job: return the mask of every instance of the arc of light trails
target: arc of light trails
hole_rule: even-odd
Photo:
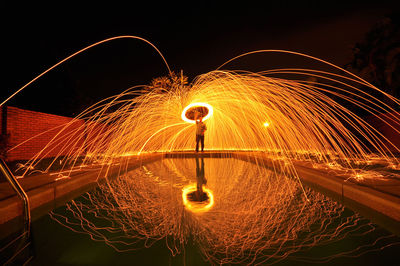
[[[381,90],[375,86],[358,76],[334,64],[322,59],[309,55],[303,53],[286,50],[276,49],[261,49],[244,53],[232,58],[215,69],[220,70],[224,66],[240,58],[250,55],[260,53],[283,53],[301,56],[320,62],[342,71],[349,75],[355,79],[350,78],[340,75],[322,71],[318,71],[312,70],[318,73],[329,74],[338,77],[353,81],[360,84],[365,85],[381,93],[388,98],[398,104],[400,104],[399,100],[391,95]],[[274,69],[269,71],[262,71],[262,73],[278,73],[282,71],[294,70],[295,72],[300,69]],[[398,133],[400,133],[395,127],[386,121],[379,117],[377,118]],[[392,107],[388,106],[385,102],[375,98],[379,103],[388,108],[388,110],[395,111]],[[394,144],[380,133],[378,134],[393,145]],[[399,123],[386,115],[384,116],[399,125]],[[363,93],[365,92],[353,87],[352,88]],[[301,69],[299,70],[309,71],[305,69]],[[369,109],[368,111],[369,113],[373,114]],[[322,77],[326,79],[328,77]],[[293,72],[295,74],[299,74],[297,73]],[[310,75],[306,73],[304,74]]]
[[[387,93],[385,93],[374,86],[363,79],[352,73],[329,62],[319,58],[302,53],[287,50],[271,49],[262,49],[264,50],[249,51],[251,52],[244,53],[233,58],[227,61],[221,65],[215,70],[217,70],[221,69],[224,66],[228,64],[233,61],[245,56],[254,54],[259,53],[269,53],[267,52],[275,53],[273,52],[280,53],[285,53],[290,54],[297,55],[315,60],[323,63],[340,70],[354,77],[359,80],[361,80],[364,84],[369,86],[385,94]]]
[[[155,49],[157,52],[161,57],[167,68],[169,73],[171,73],[170,67],[169,66],[165,58],[156,46],[149,41],[143,38],[137,36],[129,35],[120,35],[122,36],[117,36],[109,38],[99,41],[84,48],[76,52],[65,58],[46,70],[27,83],[15,92],[0,104],[0,108],[2,106],[21,91],[41,77],[60,65],[65,62],[77,55],[89,49],[101,44],[111,41],[119,39],[137,39],[145,42]]]
[[[262,71],[261,74],[277,74],[281,73],[292,74],[300,74],[312,76],[318,78],[322,78],[331,81],[337,82],[342,85],[347,86],[364,95],[365,96],[361,96],[356,94],[350,91],[345,91],[348,93],[352,95],[360,98],[371,104],[371,106],[365,105],[367,104],[362,104],[356,101],[352,101],[350,98],[346,98],[346,100],[357,106],[362,108],[370,114],[375,116],[374,111],[378,111],[378,107],[385,111],[383,107],[379,106],[373,107],[374,104],[372,100],[366,98],[365,95],[370,96],[363,91],[340,81],[319,74],[324,74],[342,78],[351,81],[355,82],[358,84],[365,85],[362,79],[354,75],[353,76],[357,77],[359,80],[354,79],[341,75],[323,71],[306,69],[294,69],[288,68],[286,69],[275,69],[267,71]],[[389,108],[387,109],[393,112],[396,112],[396,110],[383,101],[377,98],[373,99],[383,106]],[[377,118],[396,132],[400,134],[400,131],[390,123],[382,118],[378,117]],[[393,146],[395,146],[391,141],[380,132],[377,132],[379,136],[389,143]],[[384,117],[389,119],[393,124],[400,125],[400,121],[397,121],[385,114]],[[339,87],[323,84],[312,82],[316,84],[327,86],[333,88],[337,90],[344,91],[344,90]],[[400,103],[396,98],[388,94],[384,96],[386,96],[396,103]],[[338,96],[343,97],[345,96],[338,94],[334,94]],[[323,90],[329,93],[333,93],[331,91]],[[371,85],[370,86],[379,91],[379,90]],[[396,151],[400,151],[397,147]],[[388,152],[393,156],[392,152]],[[379,92],[384,93],[383,90]],[[368,106],[368,109],[364,108]],[[375,149],[377,147],[374,145]],[[336,67],[338,66],[332,65]]]
[[[150,140],[151,139],[160,132],[168,128],[178,125],[184,124],[186,123],[178,123],[170,125],[169,125],[162,128],[158,130],[149,137],[143,145],[141,149],[139,150],[138,155],[140,155],[141,154],[143,150],[146,145]]]
[[[249,166],[244,162],[228,159],[226,165],[210,160],[211,171],[207,172],[209,187],[213,188],[218,202],[207,215],[187,215],[182,211],[181,187],[195,178],[191,170],[195,168],[194,160],[186,159],[180,167],[169,159],[154,164],[126,175],[114,182],[107,182],[99,187],[101,191],[86,195],[86,202],[73,201],[66,207],[77,221],[52,212],[55,220],[73,230],[75,226],[82,229],[74,231],[89,234],[94,241],[104,241],[120,252],[130,250],[131,243],[140,240],[152,241],[170,238],[172,243],[169,248],[173,254],[177,254],[187,241],[189,229],[196,238],[207,260],[219,263],[257,262],[256,257],[260,255],[261,264],[278,261],[300,250],[343,238],[352,232],[363,228],[358,214],[343,220],[337,227],[334,223],[344,208],[337,203],[329,201],[325,196],[307,190],[307,197],[300,197],[303,186],[290,175],[294,172],[291,164],[280,173],[275,170],[275,166],[283,166],[282,160],[273,164],[274,168],[270,171],[256,165]],[[100,157],[104,151],[103,164],[114,159],[115,149],[145,152],[146,151],[187,147],[184,141],[175,146],[176,139],[188,126],[178,120],[182,100],[187,94],[173,91],[160,97],[151,98],[154,94],[146,94],[141,98],[137,97],[115,113],[107,114],[106,109],[124,102],[125,94],[121,94],[108,103],[88,108],[81,117],[97,110],[95,115],[90,116],[90,122],[104,122],[127,118],[124,112],[132,112],[129,122],[134,121],[138,123],[154,118],[161,119],[153,110],[169,110],[165,114],[173,112],[174,116],[162,116],[168,124],[157,123],[157,127],[152,128],[152,123],[144,124],[145,129],[126,131],[125,119],[110,129],[121,137],[126,138],[123,133],[130,133],[135,145],[128,146],[119,139],[117,145],[109,146],[110,142],[104,137],[89,140],[82,145],[80,150],[69,153],[69,157],[75,162],[83,149]],[[288,94],[288,90],[301,83],[288,83],[277,81],[278,85],[267,90],[267,94],[261,85],[268,85],[273,82],[269,79],[261,78],[258,73],[250,76],[220,71],[221,73],[209,73],[191,88],[206,97],[212,98],[210,104],[220,103],[222,107],[229,107],[233,101],[237,101],[234,107],[241,114],[246,110],[239,104],[242,100],[241,95],[254,92],[254,97],[243,98],[257,107],[266,105],[260,98],[266,95],[272,95],[270,91],[276,88],[284,88],[284,96],[267,102],[272,105],[290,95],[294,95],[296,102],[306,106],[316,103],[300,101],[299,94]],[[255,149],[263,148],[265,143],[272,143],[274,148],[280,148],[286,158],[291,159],[289,152],[297,147],[324,152],[341,151],[340,159],[347,154],[364,151],[356,147],[340,150],[341,146],[335,143],[328,150],[318,146],[304,146],[302,139],[289,146],[284,145],[285,138],[271,139],[262,143],[243,140],[243,134],[251,130],[237,134],[241,141],[236,147]],[[218,93],[204,85],[215,85],[215,81],[228,85],[226,90]],[[74,131],[66,142],[74,147],[79,144],[76,138],[78,131]],[[138,213],[150,223],[144,227],[140,219],[135,221],[132,215]],[[154,100],[164,101],[177,109],[164,109]],[[282,51],[288,53],[305,56],[341,69],[320,59],[294,52]],[[88,219],[94,215],[101,220],[100,227],[96,227],[96,222]],[[150,145],[155,140],[163,140],[159,148],[154,148]],[[233,99],[226,100],[223,92],[234,92]],[[318,262],[330,259],[345,253],[315,259]],[[231,122],[235,131],[241,124],[238,119]],[[323,101],[326,107],[336,107],[335,102]],[[292,105],[282,105],[283,111],[291,110]],[[328,131],[327,137],[337,136],[336,131]],[[306,239],[296,239],[303,231],[306,235]],[[223,115],[230,121],[231,117],[216,111],[214,115]],[[270,249],[272,253],[263,255],[263,250]],[[119,244],[125,245],[130,249],[119,249]],[[266,136],[258,131],[253,137]],[[253,116],[251,121],[260,122],[257,116]],[[114,232],[121,232],[123,235],[107,235]],[[112,222],[110,226],[104,226],[104,221]],[[321,225],[313,230],[307,230],[315,225]],[[323,139],[314,138],[322,141],[317,143],[329,143]],[[368,85],[357,77],[358,83]],[[297,123],[292,123],[295,129],[300,128]],[[271,120],[272,130],[274,130],[274,120]],[[169,131],[174,125],[179,129]],[[220,144],[229,147],[230,142]],[[168,132],[167,138],[163,136],[164,131]],[[172,188],[164,186],[167,181]],[[95,131],[95,126],[86,129]],[[243,195],[244,200],[234,195]],[[335,116],[340,116],[343,112],[337,112]],[[156,230],[162,224],[162,231]],[[275,134],[283,131],[278,128]],[[276,52],[281,50],[263,50]],[[191,178],[178,179],[182,176]],[[308,98],[314,94],[307,93]],[[274,108],[275,113],[281,109]],[[235,86],[231,86],[231,82],[235,82]],[[247,91],[245,85],[250,85]],[[327,111],[323,114],[333,114]],[[297,89],[304,90],[303,86]]]
[[[372,88],[378,91],[383,94],[390,99],[398,104],[398,100],[394,97],[378,88],[360,77],[354,74],[349,71],[342,68],[334,64],[322,59],[309,55],[303,53],[286,50],[274,49],[263,49],[261,50],[252,51],[245,53],[241,54],[227,61],[215,69],[219,70],[224,66],[240,58],[250,55],[260,53],[283,53],[301,56],[307,58],[312,59],[325,64],[342,71],[351,76],[355,78],[357,80],[352,80],[354,81],[363,84]],[[344,76],[333,74],[334,76],[338,76],[342,77]],[[343,77],[347,79],[349,78]],[[382,103],[382,102],[378,100],[378,101]],[[392,108],[389,109],[393,110]],[[320,72],[323,73],[323,71]],[[328,73],[331,74],[333,73]]]

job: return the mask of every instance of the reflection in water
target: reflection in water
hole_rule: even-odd
[[[208,198],[207,193],[204,193],[203,189],[203,185],[206,185],[207,181],[204,175],[204,159],[202,155],[201,158],[201,164],[199,164],[199,158],[200,157],[196,156],[196,173],[197,187],[196,185],[197,190],[196,191],[189,194],[188,198],[189,196],[191,201],[195,201],[202,202],[208,200]]]
[[[53,218],[74,230],[89,234],[92,239],[104,241],[118,250],[126,251],[134,248],[136,243],[143,240],[146,247],[158,240],[164,239],[172,254],[181,253],[189,238],[195,242],[207,260],[213,263],[240,263],[245,264],[260,263],[264,264],[273,263],[286,258],[316,262],[324,262],[339,256],[357,256],[372,250],[378,250],[386,245],[398,245],[399,239],[383,233],[379,238],[368,236],[376,229],[374,225],[357,214],[349,213],[339,204],[318,193],[306,189],[307,200],[298,181],[287,175],[279,175],[272,171],[247,162],[231,158],[201,158],[166,159],[143,166],[111,182],[101,185],[99,189],[67,204],[66,209],[69,213],[67,217],[57,213],[52,213]],[[353,246],[339,245],[334,249],[329,248],[329,244],[339,243],[349,235],[361,243]],[[304,256],[303,251],[328,246],[328,250],[309,257]],[[187,203],[183,195],[188,188],[187,195]],[[192,191],[196,194],[188,196]]]
[[[213,193],[210,189],[203,187],[207,182],[204,172],[204,159],[201,155],[201,164],[199,164],[199,158],[200,157],[196,156],[196,185],[191,184],[186,186],[182,189],[182,196],[183,204],[186,210],[193,212],[198,212],[196,213],[208,211],[213,207],[214,203],[214,198]]]

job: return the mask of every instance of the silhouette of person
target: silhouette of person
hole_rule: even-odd
[[[196,157],[196,172],[197,186],[196,197],[198,201],[203,201],[208,199],[207,194],[203,192],[203,184],[204,186],[207,182],[204,172],[204,161],[203,157],[201,157],[201,161],[199,163],[199,159],[200,158]]]
[[[204,134],[207,129],[206,125],[202,121],[203,117],[201,115],[199,119],[197,119],[198,115],[198,113],[195,114],[196,128],[196,152],[200,151],[199,150],[199,141],[201,145],[201,150],[203,153],[204,149]]]

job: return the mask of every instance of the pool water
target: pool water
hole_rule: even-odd
[[[400,238],[321,194],[303,186],[294,178],[288,175],[277,174],[270,170],[247,162],[231,158],[169,158],[148,164],[100,186],[95,190],[87,193],[35,221],[32,226],[35,255],[32,265],[209,265],[213,263],[228,262],[244,264],[305,265],[312,263],[322,263],[326,265],[397,265],[392,261],[398,256],[400,249]],[[209,208],[195,209],[185,205],[181,193],[187,186],[201,187],[210,191],[214,201]]]

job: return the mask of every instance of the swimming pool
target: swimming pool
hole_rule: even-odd
[[[400,238],[396,236],[320,193],[303,186],[296,178],[285,175],[280,175],[265,167],[257,167],[252,163],[232,158],[205,158],[200,156],[192,158],[167,158],[147,164],[98,187],[35,221],[32,226],[36,256],[32,265],[208,265],[212,263],[267,264],[282,265],[308,265],[312,262],[328,265],[389,265],[400,249]],[[193,193],[206,193],[208,197],[198,198],[188,197],[188,189]]]

